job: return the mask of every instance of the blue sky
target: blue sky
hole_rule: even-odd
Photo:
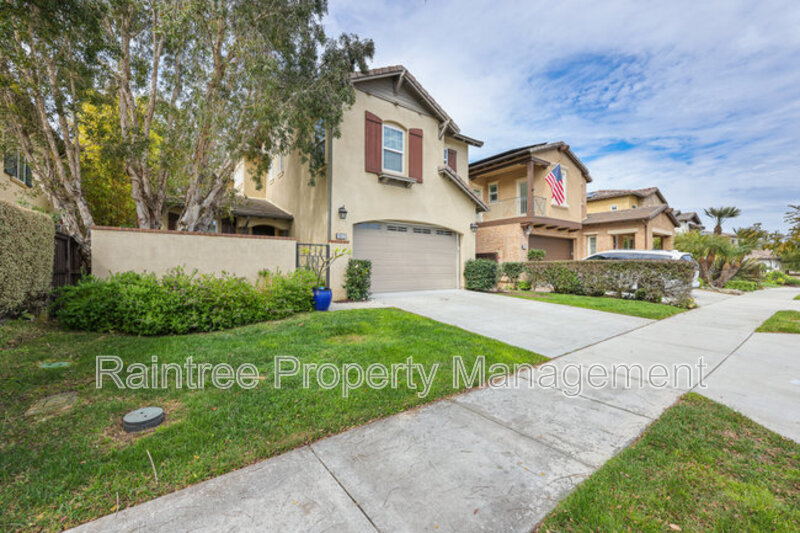
[[[727,230],[761,221],[768,229],[787,229],[782,219],[788,203],[800,204],[800,2],[672,1],[659,3],[635,1],[573,2],[438,0],[381,1],[330,0],[327,27],[330,33],[353,32],[376,41],[376,54],[372,66],[404,64],[458,123],[464,133],[485,140],[484,148],[470,152],[472,160],[514,147],[545,141],[565,140],[587,164],[594,179],[589,190],[658,186],[675,209],[701,211],[708,206],[737,205],[744,214],[726,226]]]

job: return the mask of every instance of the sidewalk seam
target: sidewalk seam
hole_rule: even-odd
[[[381,531],[376,525],[371,518],[360,505],[336,476],[322,459],[318,455],[311,444],[307,446],[317,460],[329,474],[363,515],[377,533]]]
[[[448,402],[464,409],[474,414],[525,438],[552,450],[561,455],[580,463],[594,471],[598,469],[598,466],[588,463],[576,457],[569,453],[557,448],[542,440],[520,431],[507,425],[501,421],[468,405],[462,403],[454,399],[447,399]]]

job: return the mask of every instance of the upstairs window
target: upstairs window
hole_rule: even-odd
[[[492,183],[488,185],[488,196],[489,202],[497,202],[498,200],[498,184],[496,183]]]
[[[614,204],[610,206],[610,210],[612,211],[616,211],[618,208],[619,207],[615,204]]]
[[[403,130],[384,124],[383,129],[383,170],[399,174],[403,174],[404,148],[404,134]]]
[[[27,186],[32,187],[32,172],[30,167],[26,162],[23,156],[16,152],[11,153],[6,153],[4,157],[4,169],[5,173],[21,182]]]

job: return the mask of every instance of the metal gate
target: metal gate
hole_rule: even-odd
[[[296,245],[296,268],[305,268],[316,272],[322,264],[329,256],[329,244],[298,243]],[[325,279],[326,287],[330,287],[330,273],[328,268],[325,272]]]

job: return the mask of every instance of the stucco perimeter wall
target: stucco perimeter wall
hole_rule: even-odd
[[[92,228],[92,274],[105,279],[112,273],[130,271],[154,273],[160,275],[177,266],[182,266],[188,271],[196,270],[202,273],[217,273],[226,272],[255,282],[261,269],[278,270],[285,273],[295,270],[296,260],[296,241],[290,238],[178,232],[174,231],[132,229],[128,228]]]

